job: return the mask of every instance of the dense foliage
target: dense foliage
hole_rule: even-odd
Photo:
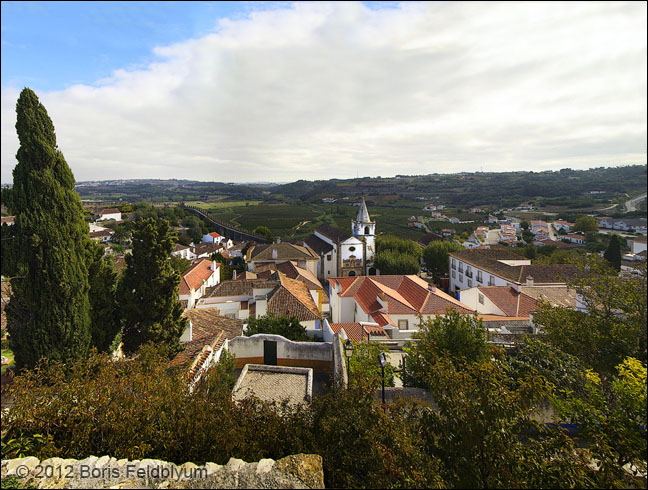
[[[613,269],[620,272],[622,259],[621,254],[621,244],[618,235],[614,234],[610,238],[608,246],[604,253],[604,257],[610,264]]]
[[[187,321],[182,315],[183,310],[178,298],[178,288],[181,275],[173,268],[169,258],[174,246],[175,235],[170,231],[168,221],[147,218],[134,223],[132,254],[126,255],[126,266],[119,284],[117,295],[119,301],[122,321],[124,348],[127,353],[134,353],[140,345],[150,342],[165,344],[175,353],[179,348],[179,339],[185,329]]]
[[[92,345],[102,352],[110,350],[111,345],[121,329],[119,310],[116,297],[117,276],[111,256],[104,257],[104,251],[103,246],[88,240],[86,257],[89,277],[89,296],[91,311],[91,325],[90,329]]]
[[[581,261],[580,267],[585,275],[571,283],[580,296],[584,309],[574,309],[546,304],[534,315],[534,321],[543,327],[546,340],[566,353],[574,355],[602,375],[608,375],[614,372],[616,367],[628,357],[634,357],[646,363],[646,324],[647,318],[646,295],[646,264],[642,264],[642,273],[635,277],[619,277],[603,258],[589,257]]]
[[[246,335],[251,336],[257,334],[273,334],[280,335],[290,340],[297,341],[310,341],[314,339],[306,333],[306,328],[302,326],[297,318],[293,316],[291,317],[270,313],[263,316],[249,318],[247,328]]]
[[[377,251],[374,258],[374,267],[378,269],[382,275],[402,275],[417,274],[420,269],[420,259],[423,252],[416,242],[391,235],[385,235],[377,237],[376,244]]]
[[[33,367],[41,357],[60,359],[87,355],[91,341],[88,272],[85,258],[88,230],[79,196],[74,189],[74,177],[57,145],[54,126],[45,109],[32,90],[25,88],[21,93],[16,106],[17,117],[16,128],[20,144],[16,157],[18,162],[13,171],[13,187],[9,195],[8,207],[15,216],[14,238],[2,243],[2,248],[10,247],[16,276],[11,282],[13,295],[7,308],[7,323],[17,368]]]
[[[436,316],[421,323],[419,332],[414,336],[417,340],[415,347],[403,349],[408,353],[402,376],[404,385],[418,387],[429,387],[425,375],[429,372],[429,368],[442,358],[446,358],[459,365],[486,360],[490,352],[487,342],[487,333],[482,321],[475,316],[461,314],[455,310],[448,309],[445,314]]]
[[[428,269],[436,276],[447,276],[449,273],[449,253],[454,252],[458,252],[464,250],[462,245],[453,241],[433,241],[424,248],[423,253],[423,259]]]

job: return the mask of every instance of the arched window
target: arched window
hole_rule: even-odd
[[[370,229],[367,225],[364,229],[364,234],[366,235],[370,233]]]
[[[376,269],[372,267],[373,268],[370,268],[368,272],[370,276],[376,275]]]
[[[350,277],[352,277],[356,275],[355,271],[350,271],[348,275]]]

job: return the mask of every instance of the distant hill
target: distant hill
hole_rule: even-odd
[[[613,198],[636,194],[646,190],[647,165],[634,165],[618,167],[604,167],[582,170],[563,169],[558,171],[442,174],[407,176],[320,180],[316,181],[299,180],[288,184],[257,183],[239,184],[185,180],[123,180],[78,182],[76,188],[82,198],[131,201],[196,201],[210,199],[217,196],[227,199],[261,199],[279,202],[285,199],[298,199],[305,202],[320,202],[324,197],[354,199],[363,196],[383,196],[379,201],[414,200],[438,202],[461,207],[484,205],[511,207],[523,202],[541,198],[545,204],[569,205],[573,208],[586,207],[598,202],[608,202]]]
[[[458,206],[491,205],[507,207],[540,197],[548,204],[553,200],[564,204],[566,200],[603,201],[615,196],[646,191],[646,165],[627,166],[581,170],[563,169],[558,171],[483,173],[435,174],[416,176],[399,176],[388,178],[333,179],[325,181],[300,181],[277,186],[272,189],[273,193],[312,202],[327,197],[339,198],[346,197],[393,195],[409,200],[420,198]]]

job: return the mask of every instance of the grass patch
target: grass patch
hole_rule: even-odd
[[[6,349],[2,349],[0,354],[8,359],[9,359],[9,364],[3,364],[1,368],[1,372],[4,374],[6,372],[7,368],[13,366],[14,364],[14,356],[13,352],[9,349],[8,348]]]

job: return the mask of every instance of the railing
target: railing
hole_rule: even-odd
[[[239,226],[233,223],[224,222],[212,216],[211,214],[200,208],[180,203],[179,206],[203,217],[209,220],[214,224],[227,231],[223,233],[226,236],[228,231],[233,233],[239,236],[243,239],[247,239],[256,241],[260,243],[264,243],[267,241],[266,237],[250,232]]]

